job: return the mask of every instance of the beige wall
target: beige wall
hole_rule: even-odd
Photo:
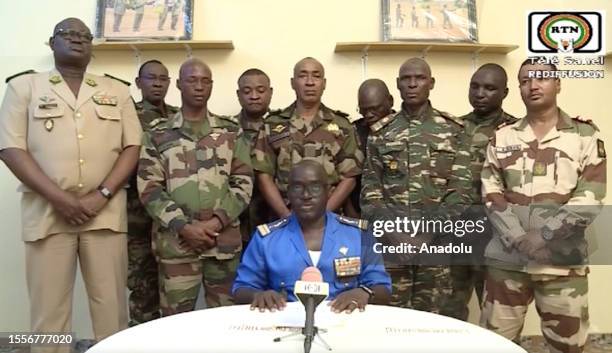
[[[315,56],[325,65],[328,83],[324,101],[327,105],[354,115],[356,107],[356,90],[362,79],[361,55],[357,53],[333,53],[335,43],[341,41],[376,41],[380,39],[380,0],[195,0],[195,14],[194,39],[233,40],[236,50],[195,51],[194,55],[208,62],[213,70],[215,83],[209,109],[219,114],[232,114],[239,110],[235,94],[237,76],[248,67],[258,67],[269,73],[275,89],[271,107],[278,108],[288,105],[294,97],[289,85],[292,65],[303,56]],[[605,0],[563,0],[521,1],[479,0],[477,6],[480,41],[484,43],[518,44],[521,48],[507,55],[481,55],[475,64],[470,54],[451,54],[429,53],[426,58],[430,62],[437,83],[431,97],[434,106],[458,115],[468,112],[467,87],[474,65],[489,62],[499,63],[507,69],[510,77],[510,93],[505,103],[506,110],[520,117],[524,112],[514,76],[525,55],[526,15],[527,10],[580,9],[604,9],[612,16],[612,2]],[[55,23],[65,17],[72,16],[82,18],[90,27],[94,27],[95,1],[56,0],[52,1],[21,0],[17,1],[0,1],[0,31],[4,38],[0,43],[0,78],[28,69],[47,70],[52,64],[49,48],[45,44]],[[0,255],[0,331],[28,329],[28,302],[24,276],[24,252],[19,233],[19,196],[15,190],[16,180],[3,165],[0,169],[0,227],[2,239]],[[608,77],[604,80],[565,80],[559,100],[562,107],[569,113],[592,117],[600,127],[606,141],[612,141],[612,122],[606,118],[611,114],[605,101],[610,99],[612,80]],[[606,295],[612,291],[612,267],[593,267],[590,279],[591,314],[594,332],[612,332],[612,310]],[[377,77],[386,81],[394,93],[397,108],[400,101],[394,82],[399,64],[408,57],[421,54],[405,52],[398,53],[370,52],[367,77]],[[132,52],[98,52],[89,69],[95,73],[109,73],[130,80],[135,76],[137,61]],[[79,280],[75,300],[75,328],[79,336],[89,336],[91,332],[83,286]],[[141,62],[155,57],[166,63],[174,78],[186,51],[169,52],[142,52]],[[524,333],[536,335],[539,330],[535,314],[531,311]],[[179,95],[172,85],[167,101],[177,104]],[[612,28],[608,20],[607,36],[608,50],[612,50]],[[0,83],[0,94],[4,93],[5,83]],[[606,64],[606,75],[610,75],[610,64]],[[140,94],[133,90],[136,99]]]

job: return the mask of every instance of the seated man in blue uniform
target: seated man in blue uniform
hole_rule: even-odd
[[[293,292],[294,284],[299,278],[306,267],[315,266],[320,270],[324,281],[329,283],[330,291],[329,295],[331,310],[338,312],[351,312],[356,309],[363,310],[368,303],[379,304],[387,304],[390,298],[391,285],[390,278],[386,272],[380,255],[373,251],[374,239],[371,234],[366,233],[365,221],[344,217],[325,210],[330,191],[325,171],[319,163],[311,160],[303,160],[292,168],[289,179],[288,197],[291,205],[292,213],[289,217],[271,223],[258,226],[238,268],[237,276],[232,289],[236,304],[251,304],[251,309],[268,310],[282,310],[288,301],[297,301]]]

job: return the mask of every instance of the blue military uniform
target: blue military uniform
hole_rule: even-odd
[[[308,252],[297,217],[293,215],[269,224],[258,226],[237,270],[237,276],[232,289],[234,295],[239,288],[249,288],[261,291],[273,289],[278,292],[287,292],[288,301],[297,301],[293,291],[295,282],[299,280],[304,269],[314,265]],[[383,285],[391,292],[391,281],[385,270],[381,255],[373,252],[374,238],[363,231],[365,222],[337,215],[327,211],[320,258],[316,267],[321,271],[324,281],[330,284],[329,299],[333,299],[342,292],[364,285],[368,287]]]

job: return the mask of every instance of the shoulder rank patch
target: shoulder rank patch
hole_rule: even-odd
[[[592,120],[582,116],[577,116],[571,119],[577,121],[591,125],[595,130],[599,131],[598,127],[595,124]]]
[[[267,114],[262,118],[265,119],[270,116],[274,115],[278,115],[283,111],[280,109],[276,109],[274,110],[270,109]]]
[[[288,223],[288,218],[284,218],[267,224],[264,224],[257,226],[257,230],[258,230],[262,237],[264,237],[271,233],[273,231],[284,226]]]
[[[238,116],[223,115],[219,115],[211,113],[211,115],[215,117],[229,122],[233,124],[234,125],[239,125],[240,123],[238,119]]]
[[[606,154],[603,140],[599,139],[597,139],[597,154],[599,158],[606,158]]]
[[[465,123],[464,122],[461,118],[454,116],[454,115],[447,112],[440,111],[436,109],[435,109],[439,114],[441,116],[447,119],[452,121],[461,126],[464,126]]]
[[[365,220],[361,219],[357,219],[340,215],[336,215],[339,222],[359,228],[362,230],[367,230],[368,224],[369,223]]]
[[[37,73],[35,72],[37,71],[30,69],[10,76],[5,79],[5,83],[7,83],[14,78],[21,76],[21,75]]]
[[[340,110],[336,110],[335,112],[334,110],[334,114],[335,114],[342,117],[347,118],[349,117],[349,114],[341,111]]]
[[[105,72],[104,76],[118,81],[128,86],[132,85],[131,84],[130,82],[116,77],[106,73]]]
[[[370,126],[370,130],[374,132],[376,132],[383,128],[383,127],[387,125],[394,119],[396,115],[394,114],[390,114],[380,119]]]

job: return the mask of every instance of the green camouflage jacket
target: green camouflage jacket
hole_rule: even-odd
[[[469,146],[463,133],[463,123],[458,119],[446,113],[436,110],[430,104],[417,116],[411,116],[404,110],[391,117],[384,118],[375,123],[369,136],[367,148],[368,154],[362,178],[361,208],[363,217],[368,220],[387,219],[398,217],[439,217],[458,216],[464,208],[471,204],[471,192],[472,178],[470,166]]]
[[[150,232],[150,228],[151,220],[140,202],[137,187],[137,182],[136,171],[131,176],[129,182],[129,186],[127,190],[128,228],[129,235],[137,235],[148,236],[146,233]],[[135,104],[138,115],[143,131],[147,131],[154,127],[160,123],[166,121],[167,117],[164,116],[159,109],[147,101],[143,100]],[[180,110],[176,106],[166,105],[166,112],[170,118]]]
[[[361,174],[363,155],[361,151],[354,127],[349,121],[346,114],[338,111],[334,111],[322,105],[317,115],[310,124],[306,124],[295,112],[295,102],[277,114],[271,114],[264,121],[264,128],[260,130],[253,154],[253,166],[255,170],[273,176],[282,196],[286,199],[289,173],[293,165],[304,159],[312,159],[321,163],[326,171],[330,185],[337,185],[342,178],[348,178],[355,177]]]
[[[476,204],[482,204],[481,177],[481,173],[486,156],[486,148],[490,139],[501,125],[507,125],[516,122],[518,119],[502,110],[498,110],[485,117],[479,117],[472,112],[460,118],[464,123],[464,130],[470,140],[471,167],[473,180],[473,199]]]
[[[164,259],[172,259],[199,256],[216,256],[221,259],[224,254],[232,254],[240,250],[241,237],[238,228],[238,216],[247,206],[250,200],[253,184],[253,174],[250,161],[250,150],[237,121],[230,117],[219,116],[209,113],[196,134],[194,124],[184,120],[180,111],[171,119],[145,134],[138,169],[138,187],[141,200],[157,226],[154,242],[154,248],[158,257]],[[217,246],[203,254],[196,254],[179,246],[177,233],[185,224],[193,220],[207,220],[216,215],[223,224],[223,230],[218,238]]]

